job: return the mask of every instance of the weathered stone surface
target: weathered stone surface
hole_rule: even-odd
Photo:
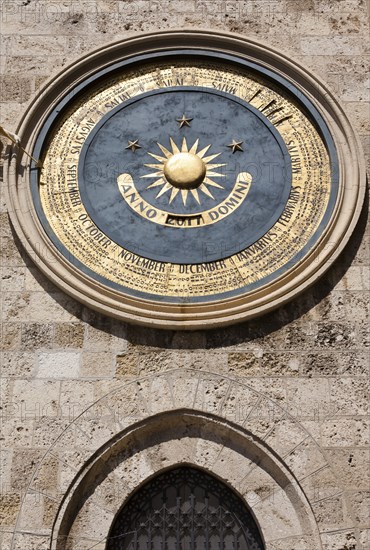
[[[34,377],[37,370],[37,354],[26,352],[12,352],[7,351],[2,353],[2,376],[12,378],[30,378]]]
[[[113,378],[115,370],[115,361],[116,357],[113,353],[109,352],[95,351],[97,352],[83,352],[82,357],[82,364],[80,369],[81,377],[89,379],[96,379],[101,380],[105,378]],[[120,377],[118,373],[116,377]]]
[[[85,329],[84,325],[79,323],[56,323],[54,330],[54,347],[59,348],[81,348],[83,344],[84,339]]]
[[[7,494],[2,494],[0,497],[0,521],[2,526],[5,527],[14,526],[15,524],[18,512],[19,512],[21,499],[19,493],[11,493]]]
[[[24,492],[26,492],[31,481],[32,476],[37,468],[38,465],[43,454],[41,450],[24,450],[18,449],[13,458],[11,476],[11,485],[12,489]]]
[[[370,458],[368,450],[362,449],[345,449],[327,450],[326,454],[329,462],[336,471],[341,473],[341,483],[344,488],[349,489],[357,488],[366,490],[369,486],[370,474]]]
[[[23,349],[28,351],[36,349],[39,350],[45,348],[50,348],[52,344],[53,334],[53,326],[41,323],[26,323],[22,325],[22,338],[21,345]]]
[[[51,353],[41,353],[39,357],[39,363],[37,376],[40,378],[49,379],[58,379],[73,378],[75,379],[79,377],[80,365],[80,353],[74,352],[55,352]]]

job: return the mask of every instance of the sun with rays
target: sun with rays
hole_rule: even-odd
[[[170,205],[175,198],[180,192],[184,206],[186,206],[189,193],[193,196],[197,203],[201,205],[201,196],[199,190],[215,201],[209,187],[224,189],[223,186],[215,182],[212,178],[221,178],[226,176],[214,170],[226,165],[224,164],[210,164],[213,160],[217,158],[221,153],[205,156],[211,145],[207,146],[198,152],[199,140],[198,138],[190,149],[185,138],[183,138],[181,151],[172,138],[170,138],[171,151],[159,143],[157,144],[164,156],[160,156],[153,153],[147,153],[159,163],[156,164],[145,164],[146,167],[157,170],[156,171],[140,177],[144,178],[155,178],[154,182],[147,186],[147,188],[161,187],[156,197],[157,198],[170,191],[169,200]]]

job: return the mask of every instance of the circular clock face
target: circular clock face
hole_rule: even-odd
[[[312,260],[326,238],[336,214],[341,193],[338,154],[335,142],[324,118],[310,99],[282,75],[250,59],[197,49],[183,49],[146,54],[113,63],[71,87],[69,94],[55,102],[36,137],[33,154],[41,159],[41,167],[31,169],[30,181],[32,200],[38,223],[67,274],[54,267],[58,279],[76,290],[81,300],[108,313],[136,322],[181,328],[194,328],[228,323],[266,311],[286,300],[293,289],[301,290],[312,275]]]

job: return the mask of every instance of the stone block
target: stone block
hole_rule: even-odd
[[[225,400],[227,396],[227,392],[230,385],[230,380],[218,376],[213,377],[211,376],[202,376],[197,387],[196,395],[193,401],[192,407],[198,410],[213,414],[218,414],[222,409]]]
[[[134,382],[134,383],[125,385],[107,395],[104,399],[100,400],[88,413],[90,418],[98,418],[102,417],[111,418],[111,422],[116,422],[120,425],[121,430],[146,417],[149,412],[148,406],[145,395],[143,395],[144,390],[140,383]]]
[[[329,296],[323,298],[317,306],[317,311],[320,318],[329,321],[346,323],[346,316],[347,312],[346,301],[346,292],[342,292],[336,289],[331,292]],[[321,325],[320,325],[318,333],[316,337],[316,341],[321,345],[323,345],[322,338],[323,329]],[[326,346],[328,342],[325,341]]]
[[[186,372],[175,372],[166,376],[172,396],[173,400],[173,407],[176,409],[187,409],[192,408],[192,404],[194,401],[198,384],[198,378],[191,373],[184,371]]]
[[[351,505],[352,512],[353,518],[356,522],[358,524],[362,526],[366,526],[368,522],[369,518],[370,502],[370,490],[357,492],[355,490],[347,493],[347,497]]]
[[[250,460],[245,461],[244,453],[235,450],[226,445],[224,445],[220,451],[215,462],[212,465],[212,471],[217,476],[218,476],[233,487],[239,487],[244,480],[245,476],[249,473],[247,468],[245,467],[247,461],[247,466],[250,466]]]
[[[14,267],[5,265],[1,267],[1,290],[4,292],[11,291],[20,291],[24,290],[25,282],[25,267]]]
[[[240,425],[244,425],[247,419],[251,415],[253,415],[260,401],[260,395],[255,391],[245,385],[242,381],[239,384],[237,380],[232,381],[226,397],[220,410],[220,415],[232,422],[235,422]]]
[[[43,292],[35,292],[31,294],[29,307],[27,312],[34,322],[76,322],[81,310],[81,305],[65,294],[58,292],[49,293]]]
[[[367,290],[367,287],[369,279],[369,273],[364,269],[360,266],[353,265],[349,267],[344,276],[341,282],[346,290],[355,291],[362,291]]]
[[[153,452],[156,446],[152,446],[152,450],[148,449],[142,450],[138,448],[133,448],[127,449],[120,455],[115,456],[115,475],[119,480],[129,487],[128,491],[132,490],[151,476],[154,472],[153,467],[157,461],[158,453]],[[163,452],[164,463],[177,463],[176,457],[178,453],[172,454]],[[185,450],[186,447],[181,444],[181,441],[169,441],[169,449],[176,449],[176,442],[179,446],[178,451]],[[185,456],[189,456],[188,450]],[[153,458],[154,463],[151,462]]]
[[[22,327],[21,323],[1,323],[0,328],[1,333],[0,344],[0,350],[12,350],[19,349],[21,341]]]
[[[343,491],[340,485],[340,480],[338,480],[333,469],[328,464],[301,481],[301,486],[310,502],[313,503],[326,499],[334,498]]]
[[[27,378],[33,378],[37,371],[37,356],[35,353],[8,351],[7,352],[3,352],[1,372],[3,377],[16,378],[22,379]]]
[[[126,325],[117,321],[85,309],[84,312],[83,319],[87,322],[86,333],[84,343],[84,347],[89,351],[112,351],[123,352],[127,350],[126,331]]]
[[[6,237],[11,239],[13,234],[12,233],[12,227],[10,222],[9,215],[7,211],[3,211],[5,212],[0,212],[0,237]]]
[[[363,550],[369,550],[370,548],[370,529],[360,529],[359,532],[359,543],[363,545],[362,546]]]
[[[338,410],[341,415],[358,415],[360,416],[368,414],[369,408],[369,403],[368,399],[369,393],[369,380],[363,380],[349,377],[347,378],[343,378],[330,380],[330,395],[329,399],[337,404]]]
[[[44,348],[49,348],[52,346],[53,336],[53,324],[37,323],[22,323],[22,334],[21,343],[22,347],[25,351],[36,350],[40,350]]]
[[[273,415],[267,412],[266,414],[258,415],[254,416],[254,412],[243,422],[244,426],[253,436],[257,437],[262,440],[263,440],[270,434],[274,427],[276,421],[273,419]]]
[[[2,438],[6,443],[10,448],[10,441],[15,450],[19,448],[28,449],[33,448],[34,420],[32,419],[25,419],[20,416],[17,418],[9,415],[17,414],[20,409],[9,406],[6,403],[2,408],[5,409],[5,415],[3,416],[2,427]]]
[[[11,549],[13,542],[13,533],[11,532],[1,532],[0,530],[0,546],[2,550],[11,550]]]
[[[85,348],[92,351],[106,351],[111,349],[112,336],[110,333],[111,323],[110,319],[106,318],[104,326],[103,324],[97,327],[89,325],[87,327],[87,331],[85,341]]]
[[[278,409],[288,409],[291,414],[295,414],[295,410],[287,399],[287,392],[284,378],[275,376],[277,377],[252,377],[247,380],[248,387],[258,392],[264,397],[271,401],[277,403],[275,408],[272,404],[268,409],[276,409],[275,413],[280,417],[282,413]]]
[[[294,510],[288,496],[284,490],[276,490],[269,497],[262,500],[253,507],[253,511],[256,517],[260,519],[262,530],[263,528],[264,538],[269,546],[269,543],[283,538],[299,536],[301,533],[301,528],[298,514],[294,514]],[[266,523],[263,519],[264,517],[273,518],[273,522]],[[277,510],[279,511],[277,515]]]
[[[330,449],[326,450],[326,455],[329,463],[335,471],[340,472],[341,486],[351,490],[355,488],[360,491],[363,490],[368,490],[370,479],[370,459],[368,450],[362,449],[347,449]]]
[[[91,454],[96,451],[102,446],[104,445],[118,433],[122,430],[117,422],[112,422],[112,415],[104,417],[89,419],[91,418],[82,417],[76,420],[74,424],[74,444],[79,448],[90,450]]]
[[[316,329],[316,323],[311,321],[307,323],[302,320],[295,323],[291,323],[281,327],[279,338],[281,340],[280,349],[289,351],[293,350],[297,350],[301,351],[312,348],[313,340]]]
[[[50,535],[45,535],[44,533],[35,535],[31,533],[16,533],[12,542],[12,548],[18,548],[24,550],[50,550]]]
[[[81,348],[83,345],[85,330],[84,324],[79,323],[56,323],[54,327],[54,348]]]
[[[18,102],[7,102],[1,101],[0,97],[0,108],[2,116],[2,125],[7,128],[11,131],[15,131],[14,123],[19,117],[20,109],[24,106]],[[4,203],[3,201],[0,201],[0,210],[4,212],[8,213],[9,209]],[[4,56],[0,56],[0,63],[2,58],[4,60]],[[1,48],[1,41],[0,43],[0,50]]]
[[[44,502],[43,511],[42,524],[43,528],[49,529],[51,530],[58,511],[59,503],[57,500],[44,496]]]
[[[288,454],[284,459],[286,464],[295,475],[296,479],[301,480],[321,469],[327,465],[327,461],[317,444],[310,439],[305,440]]]
[[[37,376],[38,378],[53,379],[66,379],[70,378],[75,379],[79,378],[80,366],[80,353],[74,352],[53,352],[49,353],[41,353],[39,357],[39,363]]]
[[[12,454],[12,450],[7,450],[4,448],[0,448],[0,481],[2,488],[1,493],[5,493],[8,485],[10,487],[9,483],[10,477],[11,468]]]
[[[112,524],[114,518],[114,514],[97,503],[96,503],[90,498],[86,508],[80,511],[76,524],[71,533],[71,538],[74,539],[73,545],[71,548],[78,550],[87,550],[90,548],[105,548],[101,543],[105,540],[105,534],[109,532],[110,525]],[[93,519],[97,517],[98,514],[99,522]]]
[[[173,410],[174,408],[173,396],[171,394],[170,384],[166,378],[162,376],[158,377],[154,377],[138,382],[138,392],[150,415],[156,414],[164,411]]]
[[[125,353],[122,355],[117,355],[116,360],[116,365],[115,374],[117,378],[123,378],[130,377],[138,375],[138,358],[136,354],[129,353]]]
[[[19,523],[20,530],[28,532],[36,532],[42,529],[42,525],[44,508],[44,496],[39,493],[27,493],[24,498],[22,504],[22,508],[20,516]]]
[[[13,457],[11,475],[11,487],[15,490],[24,493],[28,488],[36,471],[40,465],[42,459],[43,453],[41,450],[27,450],[17,449],[17,451]]]
[[[49,453],[45,456],[43,456],[35,472],[30,486],[30,490],[37,494],[42,494],[45,496],[55,496],[58,492],[58,461],[56,457]]]
[[[93,379],[97,379],[101,380],[105,378],[113,378],[115,371],[115,360],[116,356],[112,352],[92,351],[83,351],[82,356],[82,361],[80,373],[82,378]]]
[[[327,348],[345,349],[353,346],[356,342],[356,333],[354,324],[347,321],[347,323],[325,322],[319,323],[317,335],[315,338],[315,343],[318,347]]]
[[[216,462],[219,455],[222,450],[224,444],[224,440],[218,436],[214,436],[212,439],[206,436],[206,430],[202,431],[204,432],[200,432],[205,438],[198,437],[196,441],[196,445],[193,449],[193,455],[192,460],[194,464],[204,468],[211,472],[214,463]]]
[[[24,68],[27,66],[34,76],[47,74],[51,63],[56,71],[63,66],[65,62],[62,55],[40,55],[36,56],[26,55],[14,55],[7,57],[6,63],[6,67],[5,67],[7,75],[13,75],[21,78],[24,74]]]
[[[312,504],[314,514],[320,529],[325,531],[332,530],[337,530],[345,528],[351,523],[343,495],[338,495],[324,499],[323,499]]]
[[[265,376],[273,376],[277,375],[294,377],[299,375],[300,368],[302,361],[301,354],[297,353],[275,353],[277,354],[264,353],[261,358],[261,374]]]
[[[277,422],[272,430],[265,439],[270,448],[282,458],[291,452],[298,446],[310,437],[305,430],[299,425],[299,423],[290,418],[283,418]]]
[[[243,476],[237,487],[239,491],[246,501],[248,505],[252,508],[265,499],[273,498],[274,494],[279,488],[272,476],[262,468],[257,466],[253,461],[250,461],[249,469],[244,467]]]
[[[45,22],[43,19],[42,24],[43,32],[40,34],[34,34],[30,35],[28,30],[25,34],[19,33],[19,20],[17,20],[14,26],[14,33],[8,32],[3,38],[3,47],[6,55],[29,56],[30,50],[36,56],[45,56],[46,51],[48,55],[59,55],[63,56],[68,46],[68,38],[67,33],[61,34],[44,34]]]
[[[28,309],[31,299],[30,293],[26,292],[6,292],[8,293],[3,293],[1,297],[2,301],[2,313],[4,322],[13,322],[22,321],[26,320],[27,315],[25,315],[25,311]]]
[[[351,377],[360,376],[365,378],[369,378],[370,372],[370,363],[369,356],[367,352],[359,351],[354,351],[347,353],[341,353],[337,355],[337,361],[340,368],[339,373],[342,377],[351,376]]]
[[[337,375],[340,371],[340,367],[338,363],[339,359],[338,354],[334,353],[321,352],[314,352],[312,353],[308,352],[303,354],[302,355],[302,362],[301,371],[302,375],[305,375],[310,377],[315,376],[332,376]]]
[[[242,376],[257,376],[263,374],[261,367],[261,355],[258,349],[254,350],[256,351],[233,353],[235,352],[228,353],[228,367],[230,374],[234,374]]]
[[[61,496],[68,490],[68,488],[79,471],[64,461],[60,462],[58,471],[59,481],[58,489],[59,489]]]
[[[345,531],[330,533],[322,533],[321,536],[322,540],[323,550],[335,550],[339,549],[352,550],[357,550],[358,546],[358,541],[353,530],[343,530]]]
[[[0,94],[3,101],[17,101],[21,103],[24,103],[30,99],[31,95],[31,80],[23,76],[12,76],[9,75],[5,76],[0,76]]]
[[[0,497],[0,524],[4,527],[10,527],[15,525],[20,508],[21,502],[21,497],[20,493],[11,493],[3,494],[3,491]]]
[[[165,468],[173,466],[180,463],[188,463],[193,464],[194,460],[195,450],[197,442],[195,438],[185,437],[176,438],[176,428],[169,432],[171,438],[170,440],[160,444],[151,446],[144,451],[150,466],[150,470],[154,472],[159,471]]]
[[[33,437],[34,445],[45,450],[49,450],[52,446],[54,447],[56,441],[63,437],[63,445],[72,447],[75,443],[74,436],[74,430],[70,428],[73,418],[65,417],[67,418],[60,418],[58,417],[61,413],[59,406],[55,413],[55,416],[47,417],[49,416],[42,416],[34,422],[34,433]]]
[[[280,540],[269,541],[269,550],[311,550],[317,547],[317,538],[312,535],[304,535],[306,536],[284,537]]]
[[[365,234],[359,243],[359,247],[356,251],[356,255],[354,259],[353,265],[364,266],[365,270],[365,276],[370,264],[370,236]]]
[[[351,322],[353,321],[357,322],[357,327],[362,325],[367,326],[367,321],[369,317],[369,312],[368,293],[365,289],[361,291],[351,291],[346,294],[346,299],[347,321]],[[357,339],[360,348],[361,345],[361,339],[358,334]]]
[[[71,421],[75,419],[79,416],[94,403],[94,384],[89,381],[69,381],[65,380],[61,383],[60,404],[60,412],[62,416],[70,419]]]
[[[43,416],[54,416],[58,413],[60,389],[60,381],[35,380],[14,380],[12,402],[15,408],[15,412],[19,418],[30,419],[36,420]]]
[[[365,52],[363,45],[358,41],[356,37],[335,35],[329,37],[311,36],[303,36],[301,39],[301,50],[304,55],[319,55],[323,52],[330,52],[331,55],[360,55]]]
[[[316,418],[331,413],[330,403],[331,397],[329,384],[326,379],[306,379],[298,378],[296,379],[289,379],[286,381],[288,410],[290,414],[297,418]]]
[[[340,418],[340,417],[324,421],[321,426],[321,443],[323,447],[337,447],[368,446],[369,444],[370,432],[370,421],[366,418]]]
[[[70,322],[76,320],[76,316],[81,308],[81,306],[65,295],[60,293],[49,294],[45,292],[35,292],[26,291],[22,292],[11,292],[3,293],[3,317],[4,321],[15,322],[19,321],[28,322],[31,320],[35,323]]]

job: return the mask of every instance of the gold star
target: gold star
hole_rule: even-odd
[[[184,113],[181,119],[176,119],[178,123],[179,121],[180,126],[178,127],[183,128],[181,127],[186,126],[190,127],[190,122],[194,119],[192,118],[187,118],[185,114]]]
[[[239,151],[243,152],[243,148],[240,146],[245,142],[241,141],[238,142],[233,139],[233,140],[232,144],[231,144],[226,147],[229,147],[233,149],[232,153],[234,154],[237,151]]]
[[[131,149],[132,152],[135,152],[137,148],[138,149],[142,147],[138,144],[139,140],[130,141],[129,139],[128,143],[128,147],[127,145],[126,149]]]

